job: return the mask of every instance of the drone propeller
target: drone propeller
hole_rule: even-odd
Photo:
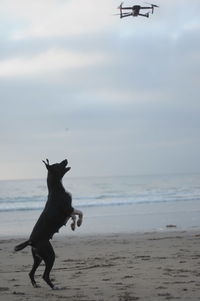
[[[121,9],[124,2],[120,2],[122,3],[118,6],[118,9]]]
[[[160,6],[147,2],[143,2],[145,3],[152,6],[153,7],[158,7]]]
[[[158,9],[159,6],[151,3],[145,2],[146,4],[151,5],[152,11],[152,15],[154,12],[154,8],[157,7]]]

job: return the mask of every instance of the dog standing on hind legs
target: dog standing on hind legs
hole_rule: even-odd
[[[29,274],[31,282],[34,287],[38,287],[34,277],[36,271],[43,259],[45,266],[45,270],[43,276],[43,278],[46,282],[52,289],[56,289],[56,288],[50,279],[50,273],[54,263],[55,259],[55,254],[52,246],[50,240],[56,232],[58,232],[61,227],[66,224],[69,219],[72,218],[71,230],[75,230],[76,222],[76,214],[78,217],[77,224],[78,228],[82,224],[83,214],[81,211],[77,210],[72,207],[72,198],[70,193],[65,190],[62,184],[62,179],[65,174],[70,170],[70,167],[67,167],[69,161],[65,160],[61,162],[50,165],[48,159],[45,160],[47,162],[43,161],[48,171],[47,179],[48,193],[48,198],[44,209],[34,227],[30,236],[28,240],[20,244],[15,247],[15,251],[19,251],[23,249],[27,246],[31,246],[34,263],[32,269]]]

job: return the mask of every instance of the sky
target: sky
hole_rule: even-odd
[[[90,176],[105,176],[186,173],[200,173],[200,102],[199,98],[200,72],[200,0],[154,0],[159,7],[149,18],[132,17],[121,19],[115,15],[120,1],[112,0],[0,0],[0,7],[0,133],[0,179],[42,178],[47,175],[42,160],[48,158],[52,164],[67,158],[71,167],[70,175],[75,177]],[[123,5],[144,4],[145,2],[126,0]]]

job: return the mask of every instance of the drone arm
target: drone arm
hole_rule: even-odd
[[[134,8],[132,7],[120,7],[121,10],[132,10]]]
[[[133,14],[131,13],[123,13],[121,16],[121,18],[130,17],[128,16],[133,16]]]
[[[149,13],[145,14],[139,14],[137,15],[145,17],[149,18]]]
[[[140,7],[140,9],[152,9],[152,7]]]

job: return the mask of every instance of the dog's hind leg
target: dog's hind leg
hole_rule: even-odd
[[[32,269],[29,274],[29,276],[31,280],[32,285],[36,288],[40,286],[39,285],[38,286],[34,278],[35,272],[38,267],[40,264],[42,260],[42,259],[37,252],[38,251],[34,248],[32,248],[32,253],[34,262],[33,265]]]
[[[50,273],[54,263],[55,259],[55,254],[52,246],[49,241],[45,241],[41,243],[40,243],[38,247],[39,255],[41,256],[45,263],[45,270],[43,276],[43,278],[48,285],[53,289],[55,289],[54,285],[53,284],[50,279]]]

